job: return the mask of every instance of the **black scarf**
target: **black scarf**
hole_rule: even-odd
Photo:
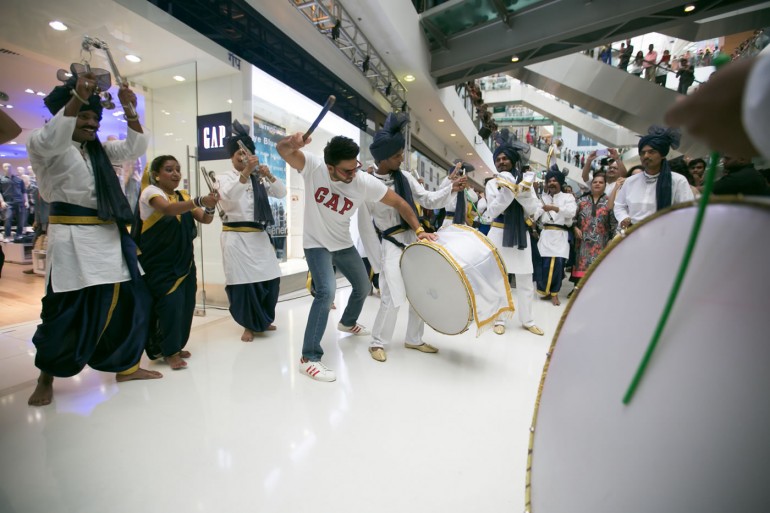
[[[264,186],[255,174],[251,174],[250,178],[252,186],[254,198],[254,221],[260,223],[267,225],[274,224],[274,220],[266,189]]]
[[[671,205],[672,201],[672,172],[667,160],[663,159],[661,163],[661,167],[656,186],[656,210],[660,210]]]
[[[97,217],[103,221],[113,219],[120,224],[130,224],[133,220],[133,214],[127,199],[122,190],[113,166],[100,141],[97,139],[87,142],[83,145],[88,151],[94,176],[97,201]]]
[[[414,212],[415,216],[419,218],[408,179],[400,170],[396,170],[389,173],[394,181],[394,187],[396,194],[403,198]],[[410,228],[409,224],[401,217],[401,227],[408,229]]]
[[[453,224],[466,224],[466,204],[465,191],[460,189],[457,193],[454,215],[453,220]]]
[[[504,212],[503,247],[516,247],[521,250],[526,249],[528,245],[527,239],[528,237],[528,232],[525,220],[526,218],[522,206],[514,199]],[[515,168],[510,171],[517,183],[521,182],[523,176],[522,172]]]

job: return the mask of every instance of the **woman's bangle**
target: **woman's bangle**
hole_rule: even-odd
[[[139,119],[139,118],[138,114],[132,117],[129,116],[125,114],[123,116],[126,121],[131,122],[138,121]]]
[[[204,213],[208,215],[214,215],[215,211],[216,211],[215,208],[204,207]]]
[[[89,101],[83,98],[79,95],[75,89],[71,89],[69,93],[83,104],[85,105],[89,104]]]
[[[203,208],[202,197],[199,196],[192,199],[192,201],[195,207],[199,208]]]
[[[419,236],[420,234],[425,232],[425,229],[421,226],[415,230],[415,234]]]

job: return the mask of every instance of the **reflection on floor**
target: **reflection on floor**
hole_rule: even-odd
[[[311,297],[281,297],[276,324],[279,330],[244,344],[239,339],[242,331],[225,311],[209,309],[206,316],[196,318],[188,349],[193,353],[187,370],[171,371],[161,363],[144,363],[164,373],[165,379],[117,384],[113,375],[87,370],[74,378],[56,380],[54,404],[34,409],[26,405],[37,375],[31,338],[36,322],[0,328],[0,512],[299,512],[498,512],[523,510],[528,431],[545,354],[563,309],[537,300],[533,314],[547,335],[540,338],[521,329],[514,318],[504,336],[487,333],[476,339],[474,331],[450,338],[427,329],[425,339],[441,349],[437,355],[406,349],[398,340],[388,348],[388,362],[378,364],[367,352],[369,338],[341,334],[335,328],[351,289],[340,287],[324,339],[325,363],[338,373],[336,383],[319,383],[299,374],[297,367]],[[371,328],[380,299],[369,297],[359,321]],[[397,337],[405,332],[407,312],[402,312],[396,330]]]

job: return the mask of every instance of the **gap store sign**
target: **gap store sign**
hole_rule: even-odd
[[[197,116],[197,137],[198,157],[199,161],[222,160],[229,159],[225,143],[225,138],[229,136],[231,132],[232,118],[232,113],[226,112]]]

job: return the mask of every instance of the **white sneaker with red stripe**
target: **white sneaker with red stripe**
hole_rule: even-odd
[[[300,361],[299,368],[300,372],[315,380],[326,382],[332,382],[336,380],[336,376],[335,372],[327,367],[319,361],[310,361],[301,359]]]
[[[345,326],[339,322],[337,327],[339,331],[345,332],[353,334],[357,336],[364,336],[372,334],[367,328],[357,323],[351,327]]]

